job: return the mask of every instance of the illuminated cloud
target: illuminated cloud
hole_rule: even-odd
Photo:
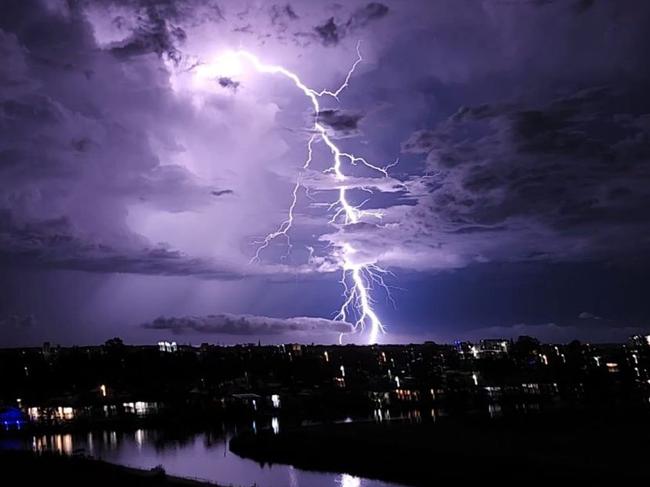
[[[148,323],[144,323],[142,327],[152,330],[167,330],[175,334],[195,333],[213,335],[234,335],[249,336],[284,335],[289,336],[304,335],[322,335],[348,333],[352,331],[352,326],[344,322],[312,317],[276,318],[261,316],[222,314],[217,315],[180,317],[160,317]]]
[[[279,2],[106,0],[73,2],[7,0],[0,8],[0,256],[5,273],[0,280],[9,297],[0,304],[0,315],[30,315],[30,303],[61,289],[57,299],[44,299],[35,328],[46,329],[50,313],[61,313],[58,323],[93,330],[139,322],[161,313],[155,307],[182,302],[190,285],[199,289],[186,309],[163,309],[168,315],[204,315],[224,310],[276,316],[330,315],[340,301],[331,246],[354,245],[356,262],[377,263],[394,270],[396,288],[414,277],[432,279],[471,275],[482,266],[517,268],[508,278],[515,285],[526,281],[528,269],[599,265],[602,269],[647,268],[647,193],[650,101],[645,89],[650,75],[643,47],[650,41],[644,22],[650,8],[648,2],[467,2],[421,1]],[[286,64],[319,89],[339,85],[353,60],[358,39],[365,57],[342,98],[322,106],[321,118],[331,136],[344,148],[381,165],[401,158],[384,179],[358,164],[345,165],[350,200],[382,215],[344,228],[330,227],[328,209],[336,183],[325,170],[329,156],[321,146],[298,194],[291,251],[279,240],[257,266],[248,264],[260,240],[285,220],[294,184],[303,164],[313,113],[291,84],[232,65],[220,72],[204,72],[202,65],[240,46],[271,62]],[[83,321],[75,311],[79,294],[57,284],[62,276],[73,276],[78,289],[89,290],[88,307],[101,307],[91,294],[136,296],[131,308],[118,317],[88,310]],[[405,306],[391,318],[391,330],[429,325],[441,307],[427,308],[431,295]],[[435,325],[448,329],[496,322],[485,314],[465,320],[451,316]],[[447,296],[443,284],[434,291],[458,306],[461,318],[466,312],[467,282]],[[314,286],[304,308],[286,313],[308,284]],[[509,322],[561,323],[553,314],[513,319]],[[406,285],[398,301],[407,302],[417,286]],[[593,307],[586,297],[570,315]],[[645,312],[630,292],[640,324]],[[628,289],[626,282],[613,281],[609,290]],[[594,278],[584,292],[594,291],[603,279]],[[262,279],[268,299],[257,302]],[[148,296],[153,282],[166,289]],[[616,307],[623,316],[629,311],[621,299]],[[548,285],[564,281],[551,272]],[[507,305],[489,312],[499,316]]]

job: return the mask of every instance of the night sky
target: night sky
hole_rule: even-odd
[[[0,346],[92,344],[120,335],[128,343],[153,343],[163,338],[184,342],[334,342],[349,326],[334,319],[343,299],[336,256],[344,244],[355,247],[359,260],[386,268],[394,305],[378,285],[372,291],[375,309],[389,332],[381,342],[469,339],[531,335],[547,341],[619,341],[650,329],[649,270],[650,210],[650,3],[646,0],[510,0],[293,1],[289,3],[186,0],[3,0],[0,6]],[[338,101],[324,98],[319,119],[339,146],[382,167],[399,159],[386,179],[361,164],[345,164],[351,202],[384,214],[348,226],[328,224],[335,189],[324,144],[315,144],[313,165],[302,174],[288,256],[285,239],[277,239],[251,264],[260,241],[286,218],[294,183],[301,170],[315,116],[304,96],[286,79],[220,63],[224,53],[243,48],[265,62],[284,65],[316,90],[339,87],[355,59],[358,41],[363,58]]]

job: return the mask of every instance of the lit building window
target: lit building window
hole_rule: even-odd
[[[280,398],[278,394],[273,394],[271,397],[272,404],[274,408],[279,408],[280,406]]]

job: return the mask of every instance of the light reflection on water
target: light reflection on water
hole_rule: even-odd
[[[343,474],[304,471],[287,465],[261,465],[253,461],[239,457],[228,450],[228,442],[232,435],[231,431],[219,436],[209,433],[198,433],[182,440],[168,441],[162,431],[140,429],[130,432],[108,431],[78,434],[55,434],[34,436],[26,447],[38,451],[50,450],[66,454],[83,453],[114,463],[145,469],[150,469],[161,464],[168,474],[211,481],[222,485],[268,487],[389,487],[396,485]],[[280,428],[276,418],[272,428]]]
[[[349,475],[305,471],[286,465],[261,465],[253,461],[239,457],[228,450],[228,442],[237,431],[236,425],[223,425],[223,433],[199,433],[180,439],[170,439],[164,431],[140,429],[131,432],[99,431],[77,434],[52,434],[35,436],[21,447],[41,451],[49,450],[67,454],[82,453],[114,463],[146,469],[162,465],[168,474],[214,482],[222,485],[268,487],[387,487],[396,485]],[[391,415],[390,410],[377,408],[373,412],[372,417],[364,420],[373,422],[402,421],[413,423],[423,423],[423,412],[416,408]],[[267,424],[259,424],[254,421],[248,426],[255,432],[260,428],[269,428],[276,434],[281,430],[279,418],[273,416]],[[505,412],[498,403],[487,405],[485,413],[492,418],[502,417]],[[427,421],[436,422],[438,418],[446,416],[447,412],[439,408],[433,408],[426,413]],[[520,412],[540,411],[539,403],[515,404],[514,410]],[[338,422],[344,423],[365,421],[358,419],[346,418]],[[20,445],[0,443],[0,447],[20,448]],[[318,424],[306,420],[303,424]]]
[[[49,435],[34,436],[32,439],[32,450],[40,452],[45,451],[53,451],[69,455],[73,453],[73,439],[71,434],[55,434]]]

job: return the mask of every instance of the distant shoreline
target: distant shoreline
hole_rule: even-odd
[[[361,423],[321,425],[278,432],[262,431],[257,434],[243,433],[231,440],[230,447],[235,454],[263,463],[289,464],[301,469],[332,472],[344,472],[351,475],[418,487],[429,487],[439,481],[485,482],[486,476],[496,475],[501,485],[519,485],[526,480],[556,481],[570,479],[578,481],[582,484],[610,479],[615,482],[650,479],[650,474],[645,467],[650,448],[644,441],[650,433],[650,413],[638,410],[628,410],[608,415],[605,411],[541,414],[533,417],[509,418],[486,420],[475,418],[445,418],[436,423],[416,424],[393,422],[377,424]]]

